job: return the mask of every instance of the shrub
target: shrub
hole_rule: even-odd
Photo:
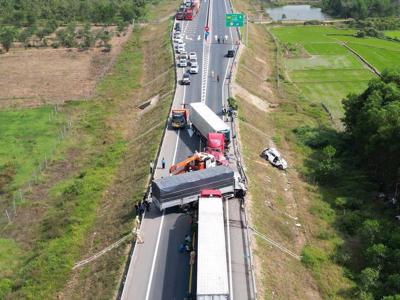
[[[356,37],[360,38],[364,38],[366,35],[365,31],[364,30],[360,30],[356,33]]]
[[[1,278],[0,281],[0,299],[5,299],[7,295],[11,292],[12,286],[12,281],[10,279],[6,278]]]
[[[228,100],[228,104],[231,109],[236,110],[238,109],[238,104],[235,98],[231,97],[229,97]]]
[[[346,214],[341,217],[340,220],[339,225],[342,231],[346,233],[351,235],[355,234],[358,230],[360,226],[362,219],[358,212],[346,212]]]
[[[304,265],[312,269],[319,269],[321,265],[322,264],[328,259],[327,255],[321,249],[308,245],[303,248],[301,260]]]

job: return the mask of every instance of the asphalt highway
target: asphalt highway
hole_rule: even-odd
[[[190,233],[190,217],[177,209],[168,209],[162,213],[153,207],[142,220],[141,233],[144,240],[144,244],[137,244],[134,249],[121,298],[123,299],[164,300],[183,299],[188,295],[189,273],[189,254],[179,252],[179,246],[184,240],[185,235]],[[191,84],[183,87],[179,83],[186,68],[178,68],[177,73],[178,82],[172,108],[180,108],[189,103],[204,100],[207,105],[220,115],[226,99],[226,78],[233,60],[224,57],[228,50],[233,48],[238,38],[236,31],[225,28],[225,13],[230,12],[229,2],[222,0],[202,0],[199,14],[191,21],[180,21],[187,52],[196,51],[199,65],[199,73],[191,76]],[[225,204],[226,213],[227,238],[229,242],[229,268],[231,276],[232,292],[235,296],[230,299],[251,299],[250,285],[244,234],[242,226],[236,226],[241,220],[240,207],[238,201],[234,199]],[[176,130],[168,128],[164,137],[160,152],[159,160],[155,174],[155,178],[169,176],[168,170],[171,165],[182,160],[191,155],[197,150],[202,150],[199,137],[195,135],[188,129]],[[210,31],[207,41],[204,40],[204,29],[207,19],[207,5],[210,5],[208,24]],[[225,42],[219,44],[215,36],[227,38]],[[161,161],[163,157],[166,162],[166,169],[161,169]]]

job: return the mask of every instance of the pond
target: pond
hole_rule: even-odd
[[[303,21],[312,20],[321,20],[319,21],[330,19],[326,14],[322,13],[321,8],[312,7],[309,5],[287,5],[281,7],[271,8],[266,10],[269,15],[274,21],[285,20],[299,20]]]

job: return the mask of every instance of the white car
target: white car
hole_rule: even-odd
[[[185,52],[185,48],[184,45],[178,45],[177,49],[176,47],[176,52],[179,53]]]
[[[198,66],[198,64],[197,59],[192,59],[188,60],[190,61],[190,66]]]
[[[187,60],[183,58],[182,57],[179,61],[179,67],[187,67]]]
[[[181,34],[175,34],[174,41],[176,43],[178,43],[180,41],[184,42],[183,41]]]
[[[197,61],[197,56],[196,52],[190,52],[189,55],[189,59],[196,59]]]
[[[198,66],[194,66],[192,65],[189,70],[189,73],[192,74],[197,74],[199,70]]]
[[[179,55],[179,58],[183,58],[188,59],[188,56],[186,51],[182,51]]]
[[[183,45],[181,46],[185,46],[185,44],[182,39],[179,39],[175,41],[175,47],[178,48],[178,46]]]
[[[267,148],[262,151],[261,156],[268,160],[273,166],[277,167],[282,170],[286,169],[287,167],[287,162],[283,159],[278,151],[274,148]]]

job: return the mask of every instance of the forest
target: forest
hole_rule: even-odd
[[[399,156],[400,148],[400,70],[386,71],[382,73],[382,78],[371,80],[367,88],[361,95],[349,95],[343,102],[345,110],[345,116],[343,120],[346,127],[346,132],[350,138],[350,147],[355,150],[357,155],[374,178],[387,185],[395,184],[399,178],[400,164]]]
[[[355,0],[351,1],[345,0],[322,0],[322,7],[323,11],[330,15],[335,17],[346,18],[363,19],[369,17],[379,17],[394,16],[398,16],[400,9],[400,2],[396,0]]]

